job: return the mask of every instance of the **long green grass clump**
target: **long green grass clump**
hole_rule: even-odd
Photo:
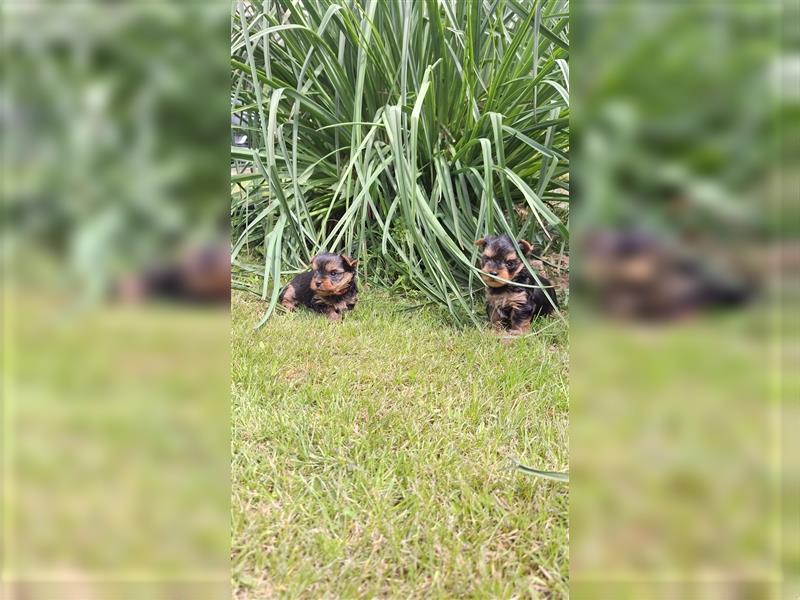
[[[429,301],[446,307],[456,323],[478,323],[473,297],[483,289],[477,276],[475,239],[496,232],[533,242],[539,255],[563,250],[568,243],[569,183],[569,48],[567,0],[500,0],[494,3],[456,0],[301,0],[266,1],[262,5],[238,0],[233,7],[231,51],[233,133],[248,135],[248,147],[233,147],[232,203],[234,286],[256,292],[268,303],[262,324],[275,309],[281,276],[305,270],[312,256],[320,250],[345,252],[358,258],[362,282],[422,293]]]

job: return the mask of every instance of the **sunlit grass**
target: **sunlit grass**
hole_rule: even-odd
[[[410,308],[411,304],[373,290],[363,295],[355,311],[338,325],[308,313],[277,314],[263,328],[253,331],[263,312],[263,303],[248,295],[233,296],[232,397],[233,447],[233,577],[239,596],[421,597],[567,595],[568,552],[567,521],[568,487],[563,483],[535,478],[513,469],[515,459],[545,470],[567,470],[567,366],[566,329],[563,322],[551,319],[534,322],[535,334],[507,344],[488,330],[471,328],[459,331],[446,324],[446,310]]]

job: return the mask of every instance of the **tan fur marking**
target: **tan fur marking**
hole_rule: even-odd
[[[525,305],[527,301],[527,293],[523,290],[511,290],[497,294],[493,294],[487,297],[487,303],[493,310],[511,309],[513,310]]]
[[[352,268],[355,268],[358,262],[358,260],[350,257],[346,255],[341,255],[342,260],[346,263]]]
[[[489,319],[492,324],[497,328],[502,328],[502,324],[503,316],[500,310],[494,305],[490,304],[489,307]]]
[[[331,293],[335,294],[342,293],[346,290],[347,286],[352,282],[353,277],[353,273],[347,273],[342,276],[342,280],[336,284],[331,286]]]
[[[290,311],[294,310],[297,306],[295,295],[296,294],[295,289],[292,285],[289,285],[285,291],[282,299],[281,304]]]
[[[342,321],[342,314],[346,309],[346,305],[344,302],[340,302],[330,307],[326,314],[329,319],[333,321]]]
[[[481,275],[484,282],[487,286],[496,288],[504,286],[508,284],[504,281],[499,281],[488,275]],[[518,273],[520,269],[517,269],[514,273],[510,273],[507,269],[503,268],[497,269],[497,275],[495,276],[506,280],[511,280]]]
[[[519,335],[523,334],[528,333],[530,329],[531,322],[530,320],[520,325],[516,328],[510,330],[509,333],[515,335]]]
[[[533,245],[529,242],[525,240],[519,240],[518,243],[519,244],[521,249],[526,255],[530,254],[533,249]]]

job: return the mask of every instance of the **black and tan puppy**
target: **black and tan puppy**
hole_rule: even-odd
[[[543,287],[523,287],[515,284],[534,286],[539,285],[527,269],[515,250],[512,240],[506,235],[486,237],[475,242],[481,250],[480,260],[481,276],[486,286],[486,302],[487,314],[491,323],[496,327],[506,329],[513,333],[523,333],[527,331],[534,317],[551,313],[557,305],[556,294],[549,281],[540,276],[539,279]],[[518,244],[527,257],[533,248],[530,243],[521,239]],[[500,281],[494,277],[501,278],[510,282]]]
[[[161,264],[155,264],[137,273],[128,276],[115,284],[112,293],[116,300],[128,303],[159,300],[201,305],[220,304],[230,304],[230,248],[227,242],[221,244],[194,246],[184,249],[180,256],[165,261]]]
[[[291,311],[298,306],[303,306],[311,310],[326,315],[330,320],[339,321],[345,312],[354,308],[357,300],[356,269],[357,261],[347,256],[328,253],[321,253],[312,258],[311,271],[299,274],[280,292],[279,301],[284,307]]]

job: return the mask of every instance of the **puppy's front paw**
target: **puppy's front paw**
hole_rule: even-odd
[[[529,333],[531,324],[530,320],[520,323],[513,323],[509,333],[516,336],[523,335]]]
[[[290,283],[281,293],[279,300],[280,305],[282,306],[289,312],[293,311],[297,307],[296,292],[294,285]]]

